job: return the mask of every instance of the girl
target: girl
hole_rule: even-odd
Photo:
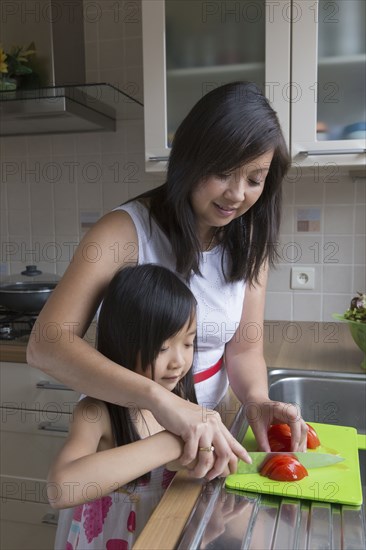
[[[50,502],[54,508],[65,508],[73,506],[73,510],[61,513],[56,539],[56,548],[77,549],[130,549],[162,495],[173,474],[164,469],[163,465],[180,457],[183,450],[183,440],[163,429],[149,411],[140,409],[131,403],[126,407],[86,397],[76,405],[67,441],[50,469],[48,491]],[[148,264],[136,267],[126,267],[115,275],[107,290],[99,315],[97,337],[99,351],[113,361],[155,382],[184,399],[196,403],[191,371],[196,331],[196,303],[191,291],[175,274],[162,267]],[[212,452],[205,452],[207,462],[213,464]]]
[[[197,301],[197,353],[193,366],[195,387],[199,404],[213,408],[219,403],[229,384],[242,403],[252,405],[245,410],[258,411],[248,419],[261,450],[270,451],[266,430],[271,422],[288,422],[292,432],[292,450],[305,450],[307,429],[295,406],[271,401],[268,396],[267,372],[263,354],[263,319],[268,268],[275,262],[281,209],[281,184],[289,165],[289,156],[276,114],[260,90],[251,83],[235,82],[215,89],[201,98],[178,128],[173,141],[166,180],[162,186],[139,197],[103,217],[89,232],[80,244],[68,269],[37,319],[36,333],[45,334],[43,327],[52,322],[66,329],[56,342],[31,337],[26,361],[78,391],[122,405],[133,402],[141,408],[150,410],[161,425],[184,440],[185,448],[181,461],[184,466],[196,457],[198,448],[214,445],[217,459],[210,472],[201,452],[193,475],[211,479],[221,474],[228,465],[235,471],[237,456],[248,462],[247,454],[224,426],[218,414],[208,414],[203,422],[200,407],[184,401],[153,381],[121,368],[85,343],[82,338],[98,307],[106,288],[116,269],[130,263],[158,263],[185,277]],[[89,262],[87,252],[89,245],[101,251],[97,262]],[[77,323],[76,338],[70,343],[66,321]]]

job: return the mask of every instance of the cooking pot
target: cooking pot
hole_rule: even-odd
[[[58,275],[44,273],[34,265],[28,265],[24,271],[19,275],[13,275],[2,278],[0,285],[0,305],[10,310],[25,313],[39,313],[60,279]]]

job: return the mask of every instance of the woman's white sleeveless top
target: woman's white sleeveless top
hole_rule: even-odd
[[[201,276],[193,274],[189,282],[189,286],[197,301],[197,352],[194,359],[193,372],[196,373],[204,371],[215,364],[223,356],[225,345],[234,335],[239,324],[242,311],[245,289],[245,282],[226,283],[221,266],[222,249],[220,245],[211,250],[203,253],[200,265]],[[136,200],[120,206],[115,210],[124,210],[129,214],[135,226],[138,239],[138,264],[152,263],[165,266],[176,273],[176,261],[169,241],[165,234],[149,215],[147,208]],[[228,385],[226,370],[224,365],[219,372],[210,378],[194,385],[199,404],[212,408],[216,407],[227,391]]]

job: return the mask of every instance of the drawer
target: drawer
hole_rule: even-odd
[[[1,519],[0,530],[0,546],[1,550],[50,550],[54,548],[54,543],[57,524],[57,512],[51,509],[50,505],[9,500],[5,502],[0,502]]]
[[[7,475],[42,479],[46,479],[47,473],[51,462],[63,444],[65,440],[70,415],[63,414],[57,421],[46,424],[43,422],[39,422],[39,418],[27,416],[22,423],[13,416],[8,416],[7,421],[1,424],[0,445],[0,451],[1,473]],[[1,415],[12,413],[18,414],[19,411],[0,409]],[[35,415],[35,410],[30,412]]]
[[[80,394],[70,389],[38,370],[21,363],[10,363],[6,362],[1,364],[0,373],[0,406],[15,409],[44,409],[48,411],[71,413],[75,404],[78,400]]]

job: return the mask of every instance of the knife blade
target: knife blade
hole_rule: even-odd
[[[252,464],[248,464],[240,460],[238,464],[237,474],[245,474],[258,473],[265,462],[275,456],[295,456],[300,463],[307,469],[329,466],[345,460],[344,458],[338,455],[313,452],[247,452],[252,459]]]

